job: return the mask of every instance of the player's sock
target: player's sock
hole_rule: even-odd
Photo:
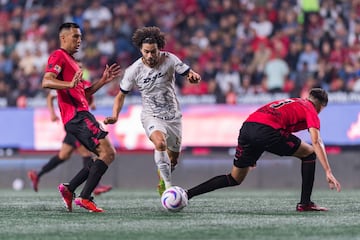
[[[86,199],[90,199],[91,195],[91,194],[95,188],[98,184],[101,178],[108,168],[108,167],[105,162],[99,159],[97,159],[92,165],[89,171],[89,175],[84,187],[80,195],[80,197]]]
[[[154,153],[154,159],[160,174],[160,177],[164,180],[165,184],[166,189],[167,188],[171,186],[171,173],[170,160],[168,155],[166,151],[161,151],[155,150]]]
[[[314,159],[315,160],[310,160],[304,161],[303,159],[301,166],[302,184],[301,199],[300,203],[305,204],[309,203],[311,201],[311,197],[314,181],[315,172],[316,160]]]
[[[220,175],[212,178],[207,181],[192,188],[187,191],[188,199],[190,199],[195,196],[216,190],[216,189],[239,185],[233,177],[229,174],[227,175]]]
[[[39,178],[44,174],[50,171],[55,168],[60,164],[64,162],[66,162],[65,161],[59,158],[58,155],[55,155],[47,162],[37,174],[38,178]]]
[[[86,156],[88,157],[83,157],[83,166],[88,166],[88,164],[93,162],[93,160],[91,156]]]
[[[76,188],[82,184],[84,182],[85,182],[89,175],[89,171],[94,162],[93,161],[89,161],[75,176],[69,183],[68,187],[69,191],[74,192]]]

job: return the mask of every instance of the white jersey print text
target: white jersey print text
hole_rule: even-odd
[[[135,85],[140,92],[142,97],[142,104],[143,106],[142,115],[153,116],[163,119],[169,120],[180,117],[181,114],[175,91],[175,73],[181,74],[188,70],[189,66],[185,64],[176,56],[168,52],[160,52],[160,60],[158,65],[152,69],[143,63],[141,58],[136,61],[126,69],[124,76],[120,84],[120,88],[125,91],[131,91]]]

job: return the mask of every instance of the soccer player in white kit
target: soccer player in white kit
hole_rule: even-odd
[[[154,145],[154,159],[157,166],[160,179],[158,189],[160,196],[164,190],[172,185],[171,180],[171,172],[177,164],[181,149],[182,133],[182,116],[175,91],[175,72],[187,78],[190,83],[196,84],[201,81],[200,75],[192,70],[176,56],[169,52],[161,51],[165,45],[165,36],[158,27],[144,27],[136,30],[132,38],[133,44],[139,48],[142,56],[126,69],[123,78],[120,82],[120,91],[115,98],[113,107],[112,116],[105,118],[104,123],[109,124],[115,123],[122,108],[126,95],[136,86],[141,93],[142,101],[142,106],[141,121],[147,135]]]

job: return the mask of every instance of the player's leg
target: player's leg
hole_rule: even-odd
[[[163,125],[167,130],[166,129],[167,134],[166,135],[167,153],[169,157],[170,161],[170,172],[172,173],[177,165],[180,154],[181,147],[182,131],[182,124],[180,119],[176,119]],[[158,170],[159,179],[158,190],[160,197],[166,188],[164,179],[160,176],[160,171]]]
[[[44,165],[43,166],[39,172],[32,170],[29,171],[28,174],[29,179],[31,180],[34,191],[37,192],[38,190],[38,186],[40,178],[46,173],[50,172],[51,171],[64,162],[69,159],[74,150],[74,146],[73,145],[69,139],[68,134],[67,134],[64,139],[63,143],[59,152],[54,156]]]
[[[174,171],[176,166],[177,166],[180,154],[182,141],[182,124],[181,120],[177,119],[176,119],[165,125],[166,129],[167,136],[166,140],[167,144],[167,152],[170,160],[171,166],[171,171]]]
[[[150,139],[154,145],[154,160],[158,169],[158,170],[160,177],[164,182],[165,188],[167,188],[171,186],[171,165],[169,156],[167,150],[167,146],[165,134],[164,132],[157,130],[156,130],[151,133],[150,138]],[[159,193],[160,191],[162,189],[159,189]]]
[[[234,186],[241,184],[246,177],[250,169],[250,167],[255,166],[256,162],[259,158],[263,152],[262,147],[258,147],[256,141],[260,138],[256,135],[263,136],[261,130],[255,128],[250,124],[243,124],[238,139],[238,144],[234,158],[233,166],[230,174],[216,176],[201,184],[188,190],[187,189],[188,199],[190,199],[195,196],[209,192],[217,189]]]
[[[96,150],[98,157],[93,163],[90,167],[88,177],[85,183],[85,185],[78,198],[75,199],[75,203],[80,206],[92,212],[103,212],[103,209],[97,207],[93,201],[91,194],[99,183],[102,177],[105,173],[109,166],[115,158],[115,150],[107,137],[99,139],[99,143],[96,148]]]
[[[311,198],[314,182],[315,177],[316,157],[313,147],[309,144],[301,140],[301,144],[293,156],[298,157],[301,161],[301,175],[302,179],[301,196],[300,201],[297,205],[296,210],[299,211],[326,211],[329,209],[315,205],[311,200]]]
[[[95,205],[92,200],[91,194],[108,168],[108,167],[115,158],[115,150],[111,143],[107,137],[108,132],[104,131],[93,115],[89,112],[79,112],[76,117],[65,125],[66,130],[70,132],[90,151],[97,155],[97,158],[87,166],[83,167],[74,178],[70,181],[68,189],[72,192],[82,183],[86,180],[85,185],[80,195],[80,197],[75,199],[76,204],[89,210],[90,211],[102,212],[103,210]]]
[[[296,209],[299,211],[322,211],[327,209],[316,206],[311,200],[311,196],[313,188],[315,172],[316,160],[316,156],[313,149],[311,145],[303,141],[295,135],[291,134],[281,131],[277,131],[273,136],[272,141],[274,144],[268,146],[267,151],[271,152],[280,156],[291,156],[298,157],[301,161],[301,175],[302,179],[301,196],[300,201],[297,205]]]
[[[224,175],[220,175],[212,178],[188,190],[187,191],[188,199],[190,199],[195,196],[216,190],[217,189],[235,186],[240,185],[247,175],[250,169],[249,167],[241,168],[239,168],[235,166],[233,166],[231,172],[231,174]]]
[[[78,141],[77,140],[77,144],[76,149],[79,154],[82,158],[83,162],[83,166],[88,166],[93,160],[93,154],[87,149]]]
[[[80,155],[82,156],[83,162],[83,166],[85,167],[92,163],[93,161],[93,154],[82,145],[79,143],[77,146],[77,150]],[[93,191],[94,195],[101,195],[99,194],[105,193],[111,190],[113,186],[109,185],[103,185],[99,184]]]

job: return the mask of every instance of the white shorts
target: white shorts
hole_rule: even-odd
[[[168,149],[174,152],[180,152],[181,150],[182,134],[182,123],[181,118],[178,118],[170,120],[166,120],[160,119],[156,117],[150,116],[144,116],[146,117],[141,117],[141,121],[146,133],[147,137],[150,139],[151,134],[155,131],[157,130],[162,132],[165,134],[167,146]]]

